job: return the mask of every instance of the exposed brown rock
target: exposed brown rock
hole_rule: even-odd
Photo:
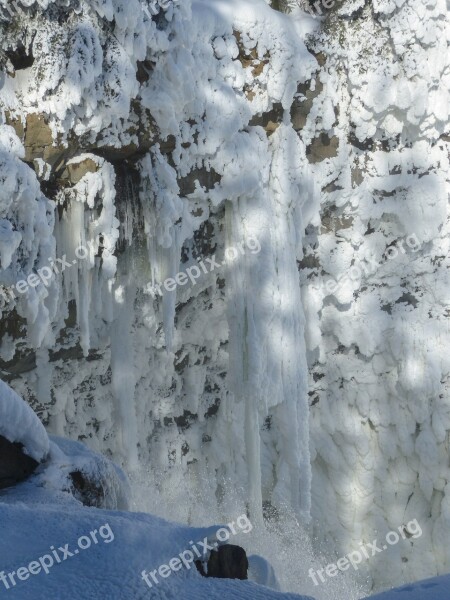
[[[319,96],[323,89],[323,85],[317,78],[315,81],[314,89],[311,89],[311,82],[304,83],[299,85],[297,91],[297,97],[295,98],[291,108],[291,120],[293,127],[296,131],[300,131],[305,126],[308,114],[309,114],[312,108],[314,99]]]
[[[272,110],[268,112],[261,115],[254,116],[250,122],[250,125],[255,126],[261,126],[265,129],[268,136],[270,136],[278,127],[283,120],[283,116],[284,110],[280,102],[276,104],[274,104]]]
[[[53,138],[51,130],[45,119],[42,115],[32,113],[26,116],[26,120],[24,144],[25,148],[25,161],[30,162],[37,158],[41,158],[53,166],[65,153],[65,148],[53,144]]]
[[[315,163],[320,162],[328,158],[332,158],[337,156],[339,144],[338,138],[334,135],[331,139],[326,133],[322,133],[319,137],[314,139],[311,144],[307,149],[306,153],[309,163]]]
[[[189,173],[186,177],[179,178],[177,182],[179,186],[181,196],[187,196],[195,191],[195,182],[198,181],[201,187],[210,190],[214,188],[216,184],[221,181],[221,176],[211,168],[208,170],[203,168],[201,169],[195,169]]]
[[[69,164],[63,174],[63,179],[67,178],[67,179],[71,185],[75,185],[88,173],[93,173],[97,172],[98,168],[97,164],[91,159],[86,159],[81,162],[73,164]]]
[[[148,81],[150,77],[150,74],[154,67],[154,63],[148,60],[142,61],[137,61],[137,67],[136,78],[139,83],[144,83]]]
[[[19,41],[16,48],[10,48],[5,51],[5,53],[14,68],[14,71],[16,71],[28,68],[32,66],[34,62],[34,58],[32,54],[31,50],[26,49],[24,45]],[[15,73],[11,75],[14,77]]]

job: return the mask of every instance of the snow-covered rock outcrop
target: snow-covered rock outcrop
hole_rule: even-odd
[[[17,500],[27,501],[31,498],[44,497],[50,492],[59,497],[75,498],[79,503],[100,508],[129,509],[130,493],[129,484],[122,470],[106,458],[89,450],[82,444],[61,438],[49,438],[45,429],[38,417],[27,403],[23,400],[4,382],[0,380],[0,489],[6,488],[1,494],[1,498],[8,501]],[[32,476],[28,481],[22,481]]]
[[[42,462],[48,455],[50,446],[49,439],[44,427],[39,419],[30,406],[11,389],[7,384],[0,380],[0,434],[10,442],[15,442],[21,444],[25,453],[38,463]]]

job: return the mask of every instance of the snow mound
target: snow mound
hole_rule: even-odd
[[[12,589],[20,600],[45,600],[52,598],[79,600],[106,598],[110,600],[154,598],[177,598],[203,600],[220,600],[224,598],[262,600],[313,600],[309,597],[281,593],[250,581],[204,578],[196,571],[192,560],[189,565],[157,577],[158,581],[150,588],[143,578],[143,572],[150,573],[195,547],[200,550],[205,539],[211,545],[218,536],[220,525],[203,528],[194,528],[172,523],[148,514],[106,510],[84,507],[70,494],[58,490],[58,477],[55,471],[46,474],[47,482],[27,482],[0,495],[0,521],[3,525],[0,540],[0,600],[8,598]],[[63,464],[59,459],[63,453],[69,454],[72,463],[80,450],[79,460],[84,463],[86,456],[81,444],[56,439],[51,445],[52,463],[64,473]],[[266,580],[268,584],[274,582],[274,574]],[[265,565],[267,574],[271,574],[271,566]]]
[[[126,596],[127,600],[140,600],[146,598],[177,598],[203,600],[220,600],[224,598],[262,600],[314,600],[309,597],[282,593],[265,586],[277,587],[276,578],[271,566],[261,557],[250,556],[251,568],[250,581],[203,578],[193,564],[195,556],[204,551],[205,540],[212,549],[215,539],[222,543],[219,532],[223,525],[195,528],[173,523],[148,514],[83,506],[67,487],[68,475],[75,469],[103,480],[109,475],[111,481],[107,493],[114,508],[127,505],[128,484],[122,471],[105,458],[94,453],[80,443],[52,436],[47,463],[39,469],[34,478],[0,493],[0,600],[9,598],[12,589],[20,600],[45,600],[52,598],[79,600],[106,598],[110,600],[120,600]],[[159,570],[184,552],[188,564],[170,572]],[[15,393],[3,384],[11,399],[11,414],[17,415],[22,404]],[[156,573],[157,583],[148,577],[151,572]],[[152,587],[143,578],[144,571]]]
[[[7,384],[0,380],[0,435],[12,442],[20,442],[24,447],[25,453],[38,462],[42,462],[49,452],[49,439],[43,425],[33,411]]]

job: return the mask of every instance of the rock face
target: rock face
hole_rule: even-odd
[[[12,443],[4,437],[0,435],[0,490],[14,485],[28,478],[37,468],[39,463],[24,453],[22,444],[16,442]]]
[[[204,577],[247,580],[248,576],[248,570],[249,564],[245,550],[239,546],[227,544],[219,547],[217,551],[212,551],[208,560],[206,570],[200,561],[196,562],[197,569]]]

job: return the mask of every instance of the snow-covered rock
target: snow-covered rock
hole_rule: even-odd
[[[45,459],[49,451],[49,439],[44,427],[39,419],[30,406],[11,389],[7,384],[0,380],[0,435],[12,442],[16,442],[22,444],[25,453],[39,463]]]
[[[4,382],[0,380],[0,488],[22,483],[15,488],[2,491],[2,498],[19,497],[28,498],[32,489],[34,496],[41,487],[56,493],[66,493],[84,505],[115,509],[128,509],[130,497],[129,484],[122,470],[104,457],[91,451],[81,443],[54,437],[50,440],[41,422],[30,406],[26,403]],[[31,481],[21,482],[34,472],[34,476]]]
[[[90,450],[82,443],[51,436],[50,453],[46,464],[41,468],[33,481],[35,486],[53,490],[56,492],[63,491],[70,493],[77,500],[85,506],[118,510],[126,510],[130,508],[131,494],[129,483],[123,471],[116,465],[105,457]]]

